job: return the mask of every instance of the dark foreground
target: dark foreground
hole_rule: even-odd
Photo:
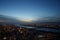
[[[60,40],[60,33],[54,33],[41,31],[32,29],[29,29],[17,26],[13,25],[3,24],[4,25],[0,25],[0,40]]]

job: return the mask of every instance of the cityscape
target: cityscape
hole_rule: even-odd
[[[32,29],[25,28],[20,26],[16,26],[12,24],[1,24],[0,27],[0,40],[60,40],[60,33],[56,33],[48,32],[40,31]]]
[[[60,40],[60,0],[0,0],[0,40]]]

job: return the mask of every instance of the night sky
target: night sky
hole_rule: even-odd
[[[31,21],[40,21],[40,20],[43,20],[44,21],[44,20],[47,20],[50,21],[52,19],[52,20],[55,20],[56,19],[56,22],[57,20],[60,20],[60,0],[0,0],[0,15],[6,15],[17,18],[18,20],[21,20],[21,21],[31,22]],[[45,19],[43,20],[43,19]]]

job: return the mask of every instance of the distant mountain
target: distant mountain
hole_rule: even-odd
[[[24,22],[13,17],[8,16],[4,15],[0,15],[0,23],[10,23],[15,24],[13,23],[20,24],[32,24],[32,23],[37,24],[43,23],[50,24],[54,23],[52,24],[56,23],[56,24],[60,23],[60,18],[58,17],[49,17],[41,18],[35,21],[30,22],[30,23],[28,22]]]
[[[14,20],[14,18],[8,17],[10,16],[0,15],[0,20],[11,20],[9,21]],[[15,19],[15,20],[16,20],[17,19]]]
[[[0,15],[0,23],[5,23],[16,24],[26,24],[28,22],[24,22],[13,17],[4,15]]]
[[[3,23],[1,22],[6,23],[19,23],[19,21],[15,18],[9,16],[1,15],[0,16],[0,23]]]
[[[49,24],[60,24],[60,17],[43,17],[45,18],[40,18],[35,21],[32,22],[34,23],[39,24],[42,23],[46,24],[44,23]]]

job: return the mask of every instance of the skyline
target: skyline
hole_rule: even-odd
[[[41,19],[47,17],[51,19],[51,16],[53,19],[53,17],[57,18],[55,17],[60,18],[60,0],[0,0],[0,15],[6,15],[17,18],[18,20],[27,21],[34,21],[43,20]],[[49,19],[48,18],[48,20],[49,20]],[[60,19],[59,18],[59,20],[60,20]]]

